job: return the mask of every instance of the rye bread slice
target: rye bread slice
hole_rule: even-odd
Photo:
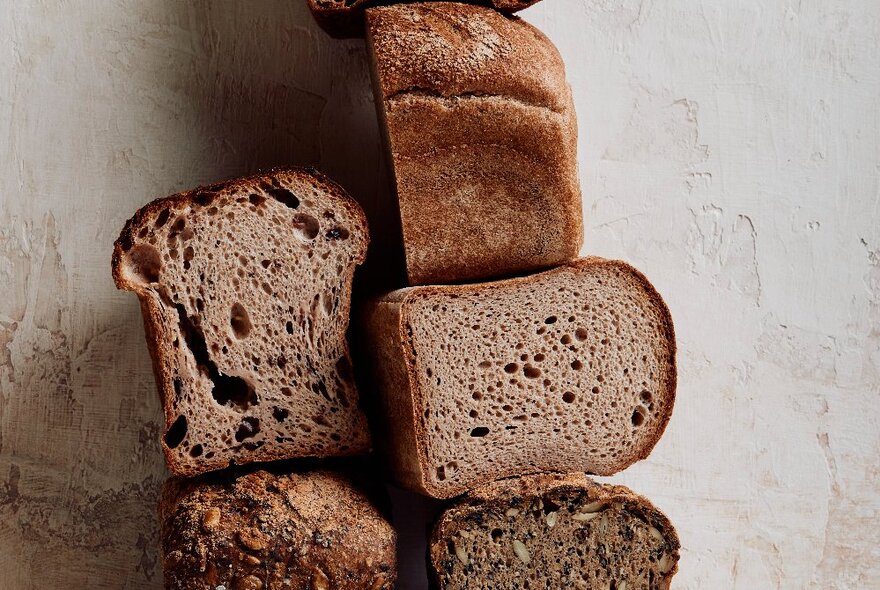
[[[307,0],[308,5],[317,23],[330,35],[337,38],[357,37],[363,35],[363,18],[365,9],[376,6],[394,4],[396,0]],[[540,0],[464,0],[470,3],[490,6],[503,13],[511,14],[534,4]]]
[[[140,300],[148,344],[165,415],[162,445],[169,468],[177,475],[192,475],[238,464],[294,457],[348,455],[369,451],[371,440],[352,377],[346,330],[348,326],[352,278],[356,265],[363,261],[368,243],[366,220],[359,206],[336,184],[314,171],[290,168],[208,186],[154,201],[141,209],[126,224],[114,248],[112,268],[117,287],[135,292]]]
[[[396,534],[387,518],[365,493],[347,478],[329,471],[281,474],[258,471],[234,476],[227,472],[191,480],[172,479],[167,482],[159,508],[162,532],[162,547],[165,588],[169,590],[263,589],[284,588],[355,590],[385,590],[393,588],[397,573],[395,550]]]
[[[583,230],[581,197],[577,169],[577,127],[573,101],[560,54],[547,37],[526,22],[485,7],[451,2],[427,2],[372,8],[367,11],[367,36],[377,108],[396,190],[409,285],[422,285],[484,280],[547,268],[577,257],[582,242]]]
[[[430,543],[430,564],[438,590],[493,590],[499,588],[557,588],[619,590],[668,590],[679,559],[679,541],[676,531],[666,516],[643,497],[622,486],[600,485],[580,474],[565,475],[539,475],[495,482],[474,490],[442,514],[434,529]]]
[[[405,487],[439,498],[449,498],[487,481],[531,473],[583,471],[600,475],[611,475],[648,456],[664,430],[672,412],[676,386],[675,339],[670,313],[659,294],[639,271],[622,262],[587,257],[531,276],[473,285],[413,287],[395,291],[371,303],[366,310],[365,325],[375,384],[386,424],[385,452],[395,479]]]

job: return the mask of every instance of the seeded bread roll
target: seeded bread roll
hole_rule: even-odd
[[[428,2],[373,8],[367,11],[368,47],[370,51],[376,100],[396,187],[409,285],[438,284],[481,280],[543,269],[577,257],[583,234],[581,200],[576,161],[577,131],[574,107],[562,59],[549,39],[528,23],[484,7],[450,2]]]
[[[671,317],[661,297],[642,274],[624,262],[587,257],[532,276],[474,285],[414,287],[393,292],[368,305],[365,324],[375,381],[385,420],[385,450],[395,479],[405,487],[438,498],[449,498],[488,481],[531,473],[584,471],[609,476],[648,456],[665,429],[673,408],[676,385],[675,340]]]
[[[331,36],[339,38],[361,36],[363,32],[363,13],[366,8],[382,5],[393,4],[396,0],[307,0],[308,5],[317,23]],[[538,0],[464,0],[471,3],[491,6],[504,13],[513,13],[535,4]]]
[[[154,201],[141,209],[128,221],[115,245],[112,265],[117,287],[135,292],[140,300],[148,343],[166,417],[162,445],[170,470],[179,475],[192,475],[236,464],[295,457],[358,454],[370,449],[370,438],[353,380],[346,337],[353,270],[364,258],[369,238],[361,208],[336,184],[314,171],[287,169],[209,186]]]
[[[170,590],[253,590],[283,588],[296,588],[320,590],[377,590],[393,588],[397,573],[395,552],[396,534],[386,517],[346,477],[323,471],[277,475],[264,471],[234,476],[225,473],[194,480],[171,479],[166,484],[160,506],[165,589]]]
[[[443,514],[436,525],[430,541],[430,562],[438,590],[493,590],[499,588],[555,588],[633,590],[668,590],[679,559],[679,541],[675,530],[667,517],[643,497],[622,486],[599,485],[580,474],[566,475],[540,475],[496,482],[474,490]]]

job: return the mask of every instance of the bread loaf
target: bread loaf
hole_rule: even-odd
[[[540,475],[496,482],[474,490],[445,512],[436,525],[430,541],[430,562],[438,590],[494,590],[500,588],[569,588],[627,590],[668,590],[679,560],[679,539],[669,519],[646,499],[621,486],[600,485],[579,474],[566,475]]]
[[[576,162],[577,134],[574,107],[561,56],[551,42],[539,31],[523,21],[484,7],[450,2],[424,2],[367,9],[367,31],[376,100],[395,183],[410,285],[464,282],[509,275],[548,267],[577,257],[582,241],[582,214]]]
[[[335,183],[313,171],[286,169],[205,187],[151,202],[127,222],[114,248],[113,275],[119,288],[134,291],[140,299],[146,334],[166,417],[162,445],[170,469],[177,475],[192,475],[237,464],[293,457],[348,455],[370,450],[369,433],[353,381],[346,338],[353,271],[365,256],[368,240],[365,218],[359,206]]]
[[[281,588],[352,590],[380,590],[393,588],[397,573],[395,551],[396,535],[390,523],[365,494],[344,477],[325,471],[276,475],[265,470],[237,476],[224,473],[191,480],[172,479],[166,484],[160,506],[164,574],[166,590],[255,590]]]
[[[545,471],[581,471],[610,476],[648,455],[664,430],[672,412],[676,386],[675,339],[669,311],[660,296],[643,275],[624,262],[587,257],[535,275],[476,285],[413,287],[393,292],[368,305],[364,321],[376,384],[385,417],[385,450],[395,479],[404,486],[437,498],[447,498],[494,479]]]
[[[359,36],[363,35],[363,13],[366,8],[390,3],[394,0],[307,0],[308,5],[317,23],[332,36],[340,38]],[[539,0],[464,0],[472,3],[490,6],[504,13],[512,13],[528,7]]]

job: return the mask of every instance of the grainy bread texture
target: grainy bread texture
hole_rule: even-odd
[[[462,282],[514,274],[548,267],[577,257],[582,242],[583,224],[576,158],[577,134],[575,111],[562,60],[554,45],[538,30],[518,18],[506,16],[486,7],[448,2],[429,2],[373,8],[367,10],[367,28],[377,106],[395,181],[409,281],[411,285]]]
[[[149,203],[127,222],[115,246],[112,265],[117,287],[135,292],[140,299],[148,343],[165,412],[165,430],[161,443],[170,469],[177,475],[192,475],[236,464],[302,456],[349,455],[369,451],[370,439],[353,380],[346,337],[353,270],[364,259],[368,242],[367,223],[358,205],[336,184],[313,171],[286,169],[197,189]]]
[[[661,297],[642,274],[624,262],[587,257],[535,275],[476,285],[414,287],[393,292],[369,305],[363,321],[373,358],[374,379],[386,421],[384,446],[395,479],[404,486],[437,498],[448,498],[491,480],[531,473],[584,471],[601,475],[611,475],[648,456],[664,430],[672,412],[676,386],[675,339],[670,314]]]
[[[436,525],[430,541],[430,563],[438,590],[494,590],[500,588],[544,589],[553,588],[620,590],[668,590],[679,559],[679,541],[675,530],[667,517],[643,497],[622,486],[600,485],[579,474],[565,475],[540,475],[496,482],[474,490],[443,514]]]
[[[237,477],[226,474],[193,480],[173,479],[166,483],[160,507],[165,588],[169,590],[254,590],[284,588],[323,590],[379,590],[393,588],[397,573],[395,552],[396,534],[386,517],[347,479],[330,472],[314,472],[277,475],[262,470]]]
[[[307,0],[308,5],[317,23],[333,37],[341,38],[359,36],[363,35],[363,14],[365,9],[371,7],[392,4],[399,0]],[[490,6],[504,13],[513,13],[535,4],[538,0],[464,0],[469,3]]]

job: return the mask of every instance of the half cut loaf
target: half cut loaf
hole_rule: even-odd
[[[582,212],[576,160],[577,134],[575,111],[562,59],[549,39],[526,22],[485,7],[451,2],[428,2],[372,8],[367,11],[367,27],[377,105],[396,188],[409,285],[463,282],[505,276],[546,268],[576,258],[582,242]]]
[[[366,319],[369,347],[388,432],[387,448],[394,477],[404,486],[437,498],[450,498],[484,482],[531,473],[580,471],[609,476],[648,456],[665,428],[673,408],[676,385],[675,340],[670,314],[659,294],[642,274],[624,262],[587,257],[532,276],[475,285],[414,287],[392,292],[369,306]]]
[[[171,479],[166,483],[160,508],[165,589],[170,590],[266,590],[279,588],[354,590],[386,590],[393,588],[397,573],[395,551],[396,535],[387,518],[366,494],[345,477],[328,471],[282,474],[258,471],[235,476],[225,472],[191,480]]]
[[[117,287],[135,292],[140,299],[148,344],[166,416],[162,444],[169,467],[177,475],[192,475],[236,464],[285,458],[358,454],[369,450],[370,438],[353,380],[346,337],[353,271],[364,258],[369,238],[361,208],[336,184],[314,171],[286,169],[196,189],[149,203],[127,222],[115,246],[112,265]]]
[[[599,485],[580,474],[566,475],[540,475],[496,482],[476,489],[441,515],[430,541],[430,561],[438,590],[493,590],[499,588],[553,588],[635,590],[668,590],[679,559],[679,541],[675,530],[667,517],[643,497],[622,486]]]

